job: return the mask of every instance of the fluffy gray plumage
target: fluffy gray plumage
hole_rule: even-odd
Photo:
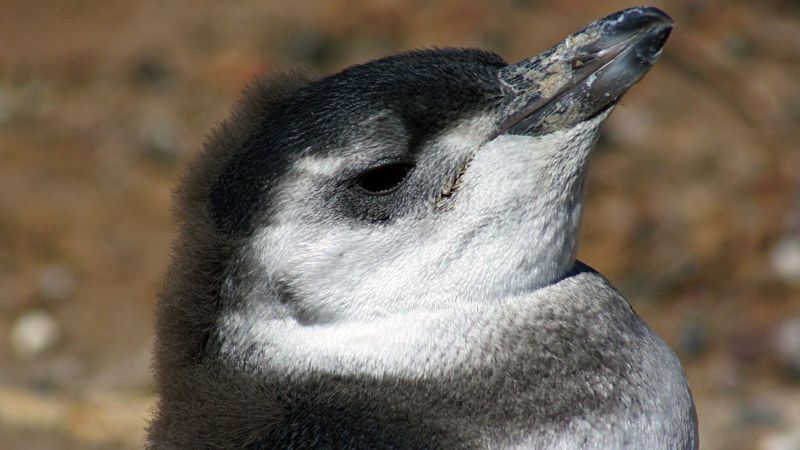
[[[179,235],[157,315],[156,380],[161,402],[149,430],[149,448],[566,448],[697,449],[697,423],[689,389],[677,358],[601,275],[575,259],[587,167],[598,129],[621,95],[653,65],[672,26],[667,16],[652,8],[635,8],[604,18],[539,56],[509,66],[494,54],[475,50],[438,50],[414,52],[359,65],[318,81],[298,72],[258,80],[249,87],[232,116],[210,137],[203,152],[189,168],[178,192]]]

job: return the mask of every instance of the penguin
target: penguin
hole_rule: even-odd
[[[317,80],[299,71],[260,78],[247,88],[237,108],[206,141],[205,148],[188,169],[177,193],[179,232],[156,314],[155,381],[159,401],[148,429],[148,449],[217,448],[381,448],[698,449],[697,419],[686,377],[677,357],[603,276],[576,258],[588,163],[601,126],[623,94],[653,67],[673,26],[668,14],[650,6],[622,10],[595,22],[541,54],[510,65],[492,52],[470,49],[418,50],[358,65]]]

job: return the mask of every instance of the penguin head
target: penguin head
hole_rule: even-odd
[[[502,301],[505,297],[531,291],[556,281],[571,269],[575,261],[586,169],[598,129],[622,94],[643,76],[656,59],[671,28],[671,21],[656,9],[640,8],[621,12],[594,23],[544,53],[511,65],[490,52],[456,49],[416,51],[355,66],[297,89],[260,116],[248,138],[233,152],[210,191],[208,209],[217,231],[236,241],[236,254],[227,267],[221,296],[261,320],[286,319],[309,325],[383,317],[405,312]]]

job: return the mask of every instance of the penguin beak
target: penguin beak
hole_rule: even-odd
[[[570,128],[603,112],[614,105],[627,90],[644,76],[657,59],[672,28],[672,19],[661,10],[650,6],[623,10],[595,22],[541,54],[504,67],[498,75],[503,95],[503,109],[495,136],[504,134],[540,135]]]

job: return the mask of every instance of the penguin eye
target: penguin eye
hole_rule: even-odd
[[[408,163],[391,163],[372,168],[361,174],[356,180],[356,185],[368,193],[381,195],[390,193],[402,184],[414,166]]]

